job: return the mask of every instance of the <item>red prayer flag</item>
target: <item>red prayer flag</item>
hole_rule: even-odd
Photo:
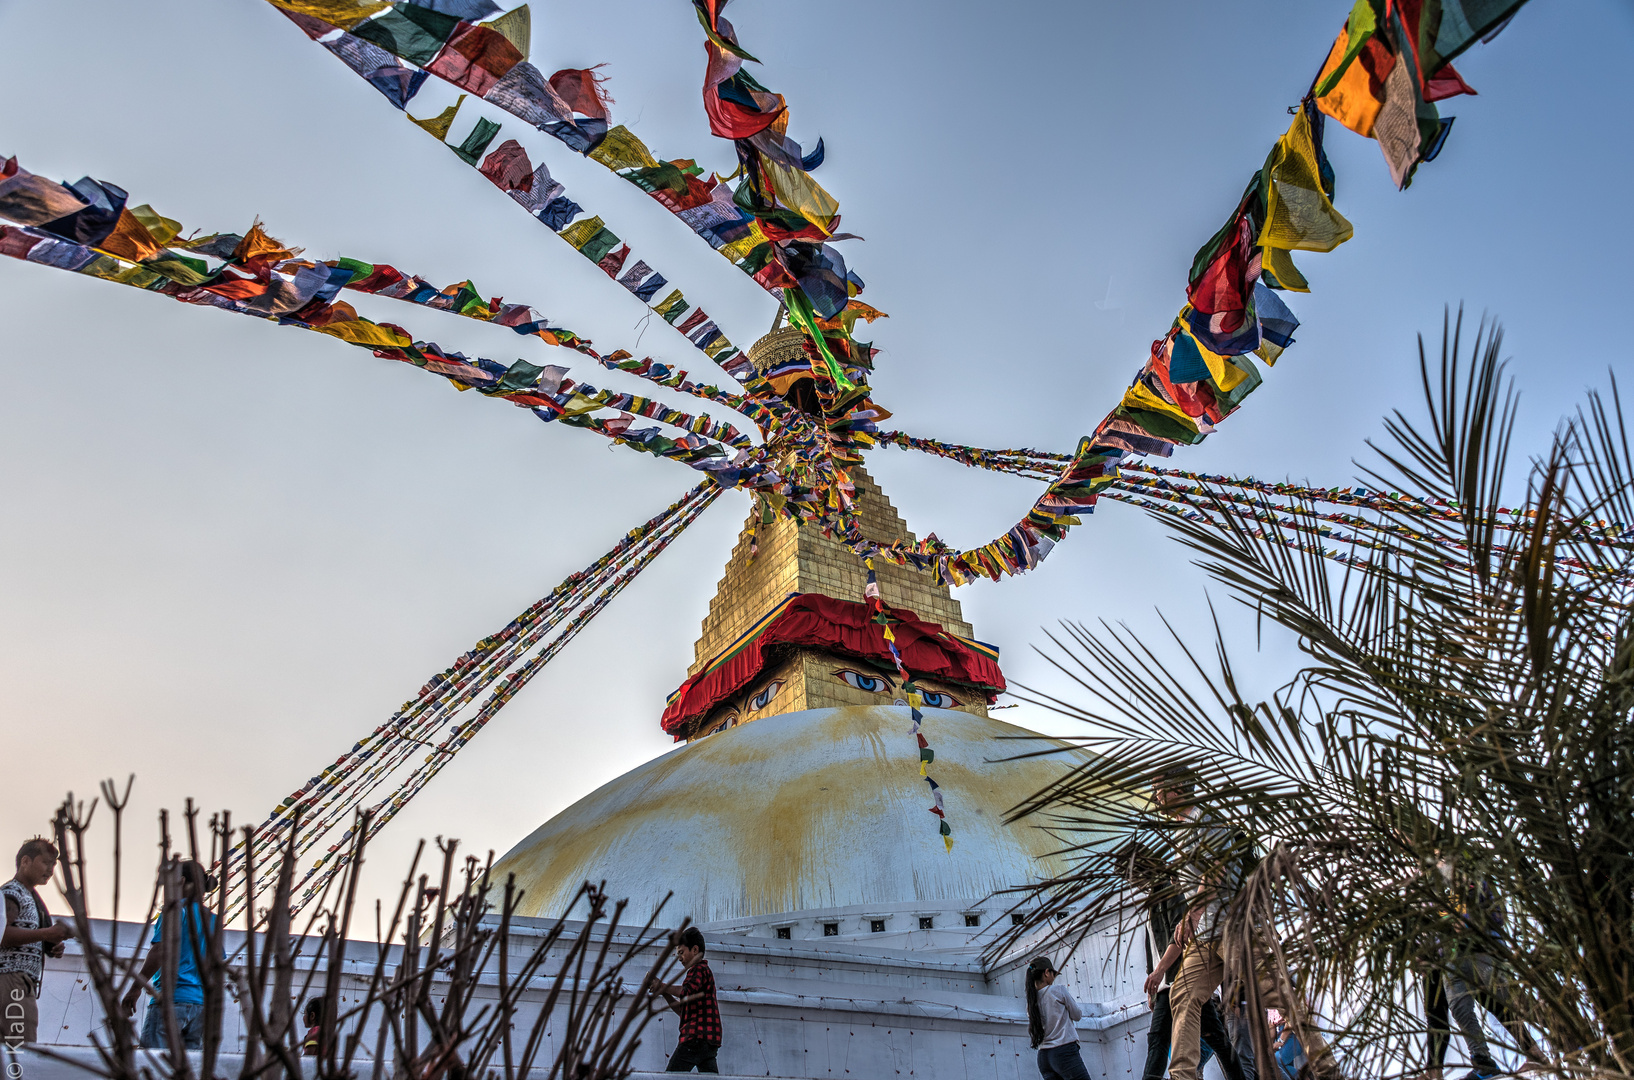
[[[505,36],[487,27],[462,23],[427,68],[432,73],[478,96],[483,96],[507,73],[524,59],[521,53]]]
[[[598,266],[611,277],[616,277],[630,252],[628,244],[622,244],[619,248],[606,254],[602,259],[598,261]]]
[[[1423,89],[1424,99],[1428,102],[1434,102],[1462,94],[1475,95],[1477,92],[1467,84],[1453,67],[1451,63],[1446,63],[1426,80]]]
[[[610,115],[608,105],[612,102],[600,85],[602,80],[594,68],[584,69],[564,69],[556,72],[550,76],[549,83],[566,104],[576,112],[595,119],[608,120]]]
[[[478,170],[503,191],[530,191],[533,184],[533,167],[523,147],[515,139],[508,139],[486,157]]]

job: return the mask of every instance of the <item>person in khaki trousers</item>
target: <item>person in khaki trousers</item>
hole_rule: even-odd
[[[1201,1014],[1205,1003],[1222,984],[1225,970],[1221,939],[1224,909],[1243,884],[1244,859],[1234,851],[1242,842],[1229,828],[1199,813],[1193,798],[1195,783],[1182,775],[1165,775],[1154,788],[1154,801],[1167,816],[1197,823],[1188,839],[1192,848],[1182,877],[1192,898],[1186,915],[1175,928],[1173,940],[1183,951],[1171,991],[1172,1037],[1169,1070],[1170,1080],[1199,1080]],[[1257,974],[1261,1004],[1302,1020],[1308,1015],[1302,1002],[1288,1000],[1276,979],[1265,971]],[[1327,1080],[1337,1080],[1339,1074],[1327,1044],[1309,1027],[1306,1048],[1311,1076]]]

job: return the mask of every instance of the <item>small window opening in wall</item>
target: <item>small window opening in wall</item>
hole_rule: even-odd
[[[778,927],[776,930],[776,939],[791,939],[791,927]]]
[[[839,930],[838,923],[823,923],[823,936],[838,936]]]
[[[1059,921],[1068,918],[1070,912],[1064,911],[1059,911],[1054,914],[1054,918]]]
[[[885,919],[874,919],[870,921],[870,932],[875,933],[880,933],[885,931]]]
[[[968,927],[975,927],[980,926],[980,916],[977,914],[966,914],[964,917],[964,924]]]
[[[923,930],[934,929],[934,917],[930,916],[920,916],[918,920],[919,928]]]
[[[1019,913],[1011,913],[1011,922],[1013,926],[1023,926],[1026,922],[1026,915]]]

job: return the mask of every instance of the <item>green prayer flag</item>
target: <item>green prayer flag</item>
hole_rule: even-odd
[[[620,238],[610,230],[603,227],[579,248],[580,252],[588,259],[593,262],[598,262],[620,243]]]
[[[679,317],[689,309],[691,305],[684,300],[680,290],[676,289],[659,304],[652,309],[673,325]]]
[[[501,125],[485,118],[480,117],[472,131],[458,147],[452,148],[455,154],[471,166],[476,167],[489,145],[501,129]]]
[[[847,378],[841,366],[829,350],[821,329],[817,324],[816,316],[809,300],[799,288],[790,286],[784,289],[784,303],[792,322],[797,323],[811,337],[826,365],[830,376],[841,391],[855,389],[855,384]]]
[[[1335,87],[1354,60],[1377,30],[1376,16],[1369,0],[1357,0],[1346,23],[1347,49],[1332,72],[1314,91],[1314,96],[1319,97],[1325,96]]]
[[[416,65],[425,66],[433,61],[459,24],[460,19],[417,5],[400,2],[377,18],[363,22],[352,29],[354,35],[379,46],[389,52]]]

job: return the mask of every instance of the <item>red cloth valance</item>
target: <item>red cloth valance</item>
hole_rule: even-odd
[[[688,726],[755,680],[779,659],[772,651],[778,647],[808,647],[876,661],[891,670],[895,667],[880,624],[872,621],[866,604],[835,599],[821,594],[794,594],[781,603],[705,669],[690,678],[670,697],[662,719],[663,730],[680,740]],[[996,661],[963,640],[909,611],[891,608],[894,639],[908,673],[984,691],[990,704],[1007,685]]]

